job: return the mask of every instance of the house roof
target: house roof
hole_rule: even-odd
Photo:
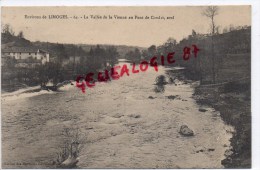
[[[7,52],[12,53],[10,52],[25,53],[35,53],[39,51],[40,52],[44,53],[48,53],[49,52],[33,47],[14,47],[10,48],[6,48],[2,49],[2,52],[7,53]]]
[[[48,53],[50,52],[40,49],[39,48],[39,52],[44,53]]]

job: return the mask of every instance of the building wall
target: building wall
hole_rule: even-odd
[[[6,53],[2,53],[4,54],[12,57],[18,60],[19,59],[27,59],[31,57],[34,59],[41,60],[43,65],[44,64],[46,64],[44,63],[49,62],[49,55],[48,53],[32,52],[28,53],[30,52],[20,52],[22,53],[16,52],[4,52]]]
[[[15,59],[27,59],[31,57],[34,58],[36,57],[37,53],[28,53],[20,52],[22,53],[11,53],[11,57],[12,55],[13,54],[14,57],[15,55]]]
[[[50,54],[46,53],[41,56],[42,58],[42,64],[46,64],[44,63],[49,62],[49,55]]]

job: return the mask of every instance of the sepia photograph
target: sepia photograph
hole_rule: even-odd
[[[248,169],[252,167],[251,108],[251,5],[215,5],[213,6],[14,6],[1,6],[1,13],[1,167],[5,169],[86,169],[90,168],[157,169],[220,169],[229,168]]]

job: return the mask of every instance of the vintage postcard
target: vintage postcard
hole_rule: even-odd
[[[1,149],[2,154],[1,163],[2,168],[52,168],[156,168],[160,169],[193,168],[251,168],[251,5],[217,5],[215,6],[49,6],[4,6],[1,10]]]

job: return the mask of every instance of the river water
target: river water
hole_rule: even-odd
[[[206,112],[199,112],[200,107],[192,97],[196,83],[187,84],[176,79],[174,84],[166,84],[163,94],[154,92],[156,76],[166,75],[166,68],[160,66],[157,73],[151,67],[145,72],[135,74],[125,75],[118,80],[105,83],[97,83],[95,87],[83,93],[73,85],[68,85],[62,88],[60,92],[50,92],[26,93],[2,96],[2,160],[3,168],[52,168],[57,156],[63,145],[63,133],[65,128],[79,129],[82,140],[82,148],[79,154],[78,168],[222,168],[221,161],[230,144],[231,132],[232,127],[226,125],[221,119],[218,112],[211,108],[204,108]],[[185,137],[179,134],[179,129],[182,124],[188,125],[194,132],[194,137]],[[178,96],[174,99],[168,99],[170,95]]]

